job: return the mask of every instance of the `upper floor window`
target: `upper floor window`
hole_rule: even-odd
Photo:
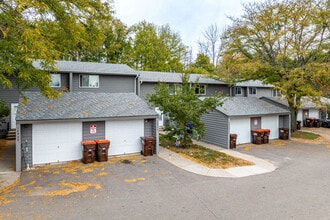
[[[256,95],[257,93],[257,88],[253,87],[251,88],[249,88],[249,94],[252,95]]]
[[[172,94],[176,94],[178,90],[181,90],[182,86],[181,84],[173,84],[169,85],[169,94],[174,95]]]
[[[235,94],[238,95],[242,95],[242,88],[240,87],[235,87]]]
[[[204,85],[197,85],[195,89],[195,94],[204,95],[206,94],[206,86]]]
[[[99,75],[79,75],[79,87],[82,88],[99,88]]]
[[[51,79],[52,81],[50,82],[50,86],[53,87],[57,87],[55,88],[61,87],[61,74],[50,74]]]
[[[273,97],[277,97],[278,95],[278,91],[276,90],[272,90],[272,95]]]

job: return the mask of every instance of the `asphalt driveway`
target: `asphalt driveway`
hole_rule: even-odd
[[[177,167],[156,156],[148,157],[139,156],[124,158],[111,159],[107,162],[86,165],[78,162],[54,166],[46,166],[23,172],[19,183],[9,190],[0,194],[0,219],[328,219],[330,215],[330,177],[329,173],[330,161],[330,149],[327,140],[319,140],[311,143],[296,141],[275,141],[267,145],[245,145],[235,150],[271,161],[278,167],[275,171],[270,173],[240,178],[224,178],[203,176],[188,172]]]

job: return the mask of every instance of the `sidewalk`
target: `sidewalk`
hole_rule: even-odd
[[[207,143],[197,141],[193,143],[218,151],[225,153],[231,156],[237,157],[254,163],[255,165],[252,166],[236,167],[225,169],[217,169],[209,168],[200,164],[194,162],[172,151],[165,149],[167,148],[160,147],[159,155],[158,156],[174,165],[187,171],[201,175],[216,177],[227,177],[234,178],[243,177],[260,174],[266,173],[274,171],[277,167],[268,161],[248,155],[244,154],[231,150],[224,149]]]
[[[16,172],[15,169],[15,141],[7,141],[7,147],[4,148],[2,152],[0,152],[0,196],[3,191],[4,191],[8,189],[15,183],[19,180],[20,176],[20,172]]]

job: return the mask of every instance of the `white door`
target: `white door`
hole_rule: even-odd
[[[237,137],[236,144],[240,144],[249,143],[251,142],[251,133],[250,122],[250,118],[231,118],[230,121],[230,134],[237,134]]]
[[[32,152],[33,164],[40,164],[66,161],[77,160],[82,158],[82,148],[81,144],[82,138],[82,122],[74,123],[53,123],[37,124],[33,124],[32,129],[32,142],[33,148]]]
[[[16,129],[16,116],[18,105],[17,103],[12,103],[11,106],[11,129]]]
[[[140,137],[144,136],[144,120],[132,120],[128,121],[106,121],[106,139],[110,140],[110,146],[108,154],[111,155],[119,155],[126,154],[137,153],[141,152],[142,147]]]
[[[159,127],[163,127],[164,125],[163,120],[164,116],[162,110],[161,112],[157,106],[155,109],[155,111],[158,113],[159,117]]]

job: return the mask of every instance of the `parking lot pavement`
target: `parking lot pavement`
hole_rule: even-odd
[[[20,182],[10,189],[0,194],[0,219],[128,219],[327,219],[330,214],[329,205],[330,179],[329,173],[330,161],[330,150],[324,142],[284,141],[274,141],[266,145],[244,145],[234,150],[274,162],[279,167],[274,171],[269,173],[238,178],[217,178],[195,174],[181,169],[156,156],[144,157],[139,155],[129,157],[109,158],[108,162],[85,164],[74,162],[52,166],[42,166],[29,171],[22,172]]]

